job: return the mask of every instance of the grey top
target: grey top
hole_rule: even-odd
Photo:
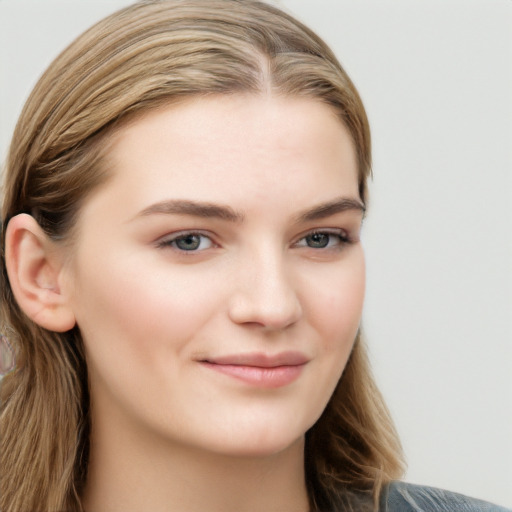
[[[393,482],[384,490],[380,508],[381,512],[512,512],[512,510],[483,501],[452,492],[440,489],[401,482]]]

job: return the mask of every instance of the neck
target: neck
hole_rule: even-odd
[[[304,441],[300,440],[280,453],[257,457],[231,456],[209,452],[159,439],[145,439],[139,434],[118,428],[111,434],[96,431],[93,426],[88,477],[83,498],[84,509],[88,512],[139,512],[146,509],[155,512],[239,512],[281,512],[285,510],[296,512],[305,512],[309,510],[304,473]]]

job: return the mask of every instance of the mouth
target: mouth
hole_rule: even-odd
[[[274,355],[269,355],[261,353],[239,354],[209,358],[199,361],[200,364],[206,368],[220,373],[249,385],[266,389],[270,389],[282,387],[290,384],[300,376],[305,366],[310,361],[307,357],[298,352],[284,352]]]

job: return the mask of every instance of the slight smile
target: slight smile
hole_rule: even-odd
[[[199,361],[203,366],[242,381],[253,386],[268,389],[283,387],[295,381],[300,375],[304,367],[309,361],[307,357],[298,352],[285,352],[270,356],[262,353],[238,354],[210,358]]]

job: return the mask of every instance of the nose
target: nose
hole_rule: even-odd
[[[245,261],[236,272],[234,286],[234,292],[229,303],[229,316],[234,323],[248,325],[259,326],[269,331],[282,330],[298,322],[303,313],[300,299],[296,289],[297,285],[293,278],[291,270],[286,264],[282,255],[276,254],[262,254]]]

